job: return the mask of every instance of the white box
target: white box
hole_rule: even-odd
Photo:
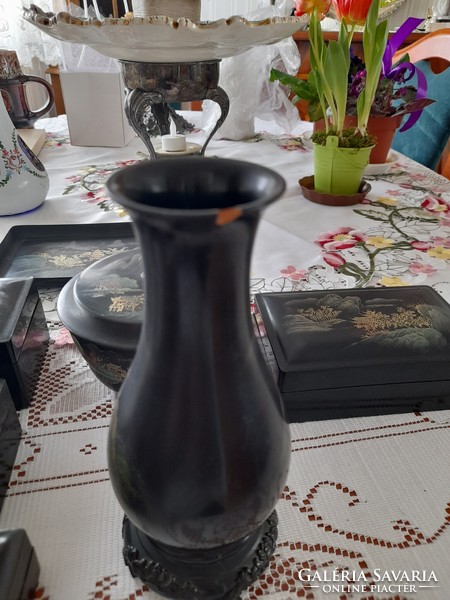
[[[71,144],[78,146],[118,147],[126,146],[136,135],[127,120],[124,110],[125,91],[121,73],[71,72],[60,72],[60,78],[62,91],[68,122]]]

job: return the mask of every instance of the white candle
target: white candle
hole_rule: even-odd
[[[183,152],[187,150],[186,141],[186,136],[181,134],[177,134],[176,130],[176,126],[175,122],[171,118],[170,130],[170,134],[166,135],[163,135],[161,139],[162,143],[162,150],[166,152]]]

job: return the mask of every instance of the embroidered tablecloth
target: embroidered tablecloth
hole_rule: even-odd
[[[450,410],[291,424],[292,458],[287,484],[277,507],[280,524],[277,550],[270,567],[258,582],[243,594],[243,600],[253,600],[266,596],[279,600],[307,599],[446,600],[450,597]],[[42,569],[36,597],[45,600],[132,600],[158,597],[130,575],[122,560],[121,523],[123,514],[109,483],[105,445],[115,395],[96,380],[74,346],[55,311],[57,290],[41,290],[52,338],[31,407],[20,412],[23,436],[0,517],[0,528],[25,528],[36,550]],[[384,173],[365,175],[372,188],[363,204],[345,208],[323,207],[303,199],[297,179],[312,173],[312,150],[302,127],[287,135],[260,121],[258,134],[246,141],[212,140],[206,154],[247,160],[269,166],[285,177],[288,187],[282,199],[266,210],[255,245],[250,283],[251,291],[335,289],[359,286],[430,285],[450,302],[450,182],[399,155],[393,155],[391,167]],[[0,219],[0,240],[11,226],[21,224],[96,223],[129,220],[125,212],[110,201],[103,184],[111,171],[147,157],[145,148],[138,138],[123,149],[71,147],[64,117],[45,121],[49,139],[40,155],[50,175],[50,192],[44,205],[33,213]],[[206,134],[199,130],[190,135],[193,141],[201,141]]]

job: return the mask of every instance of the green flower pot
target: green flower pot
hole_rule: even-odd
[[[363,172],[368,163],[373,146],[360,148],[338,148],[338,136],[329,136],[325,146],[314,143],[314,187],[316,192],[322,193],[341,194],[353,194],[357,193],[361,184]]]

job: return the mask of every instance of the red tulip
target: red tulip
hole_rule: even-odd
[[[305,14],[311,14],[315,9],[322,18],[327,13],[331,5],[331,0],[295,0],[295,16],[301,16]]]
[[[373,0],[332,0],[333,6],[339,21],[344,21],[346,24],[351,26],[356,25],[364,25],[366,20],[367,14]]]

